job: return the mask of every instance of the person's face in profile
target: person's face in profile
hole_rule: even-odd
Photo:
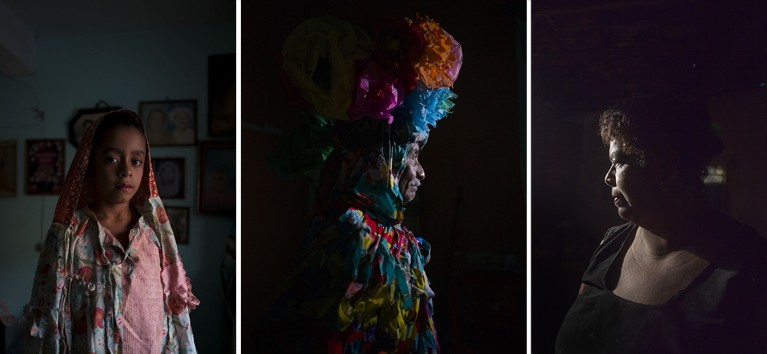
[[[636,158],[625,153],[616,141],[611,140],[609,150],[609,157],[611,165],[604,179],[605,183],[611,188],[611,195],[620,217],[629,221],[644,220],[648,215],[652,217],[652,212],[657,209],[661,192],[659,175],[651,168],[640,166]]]
[[[418,159],[420,151],[420,146],[416,143],[411,143],[407,155],[405,163],[405,169],[400,178],[398,185],[403,199],[403,203],[408,203],[414,199],[418,188],[423,180],[425,179],[425,172]]]

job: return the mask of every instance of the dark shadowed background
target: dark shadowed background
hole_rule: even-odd
[[[532,343],[534,353],[551,353],[562,320],[577,294],[581,275],[607,227],[624,223],[618,217],[603,179],[608,167],[607,151],[602,145],[597,134],[597,122],[600,111],[635,93],[680,93],[704,100],[725,144],[725,151],[713,161],[726,171],[726,184],[706,187],[714,204],[736,219],[767,236],[767,191],[764,187],[764,157],[767,150],[767,47],[764,43],[766,22],[762,18],[765,6],[757,2],[711,5],[703,1],[678,0],[666,1],[586,1],[541,0],[532,2],[531,36],[532,92],[531,144],[532,218]]]
[[[483,0],[470,2],[450,1],[289,1],[272,4],[245,2],[242,11],[242,217],[243,351],[247,350],[254,323],[272,301],[279,283],[290,273],[289,265],[297,253],[309,221],[308,208],[313,191],[307,180],[282,180],[266,164],[268,154],[296,120],[296,113],[278,80],[279,67],[277,59],[283,42],[292,28],[310,16],[332,14],[361,21],[377,17],[413,17],[418,14],[431,16],[462,44],[464,55],[464,64],[454,89],[458,96],[454,113],[439,122],[420,158],[427,176],[416,200],[407,209],[405,222],[417,236],[427,239],[432,244],[432,260],[426,268],[435,291],[435,317],[443,352],[448,353],[503,353],[524,351],[525,345],[525,149],[525,47],[526,18],[524,1]]]

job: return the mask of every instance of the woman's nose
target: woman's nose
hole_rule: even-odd
[[[611,165],[604,178],[604,181],[608,186],[613,187],[615,186],[614,173],[614,167],[615,166]]]

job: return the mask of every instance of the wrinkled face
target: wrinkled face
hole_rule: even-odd
[[[425,172],[418,160],[420,150],[420,146],[416,143],[412,143],[408,150],[405,162],[405,169],[399,180],[399,188],[403,198],[403,203],[408,203],[414,199],[418,188],[423,180],[425,179]]]
[[[661,195],[659,174],[649,168],[640,166],[636,158],[625,154],[619,145],[614,140],[610,142],[609,155],[611,165],[605,177],[605,183],[611,187],[611,196],[621,218],[640,224],[658,210]]]
[[[128,203],[137,191],[142,181],[146,155],[146,142],[144,136],[137,128],[128,126],[119,126],[110,130],[102,139],[99,146],[94,147],[90,168],[92,173],[95,192],[96,202],[103,204],[117,204]]]

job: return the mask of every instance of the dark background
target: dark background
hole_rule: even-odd
[[[312,188],[307,180],[281,180],[266,164],[268,154],[295,122],[297,113],[278,81],[279,66],[277,60],[284,38],[298,23],[317,14],[334,14],[360,24],[365,18],[431,16],[463,46],[464,64],[454,87],[458,97],[454,111],[434,129],[420,159],[427,176],[416,200],[407,209],[405,221],[416,235],[429,241],[432,246],[432,260],[426,268],[436,293],[435,304],[437,328],[443,353],[503,353],[525,351],[525,266],[526,260],[525,211],[525,47],[526,17],[524,1],[482,0],[472,2],[450,1],[288,1],[276,3],[244,2],[242,10],[242,249],[242,349],[247,352],[255,323],[272,300],[278,286],[290,273],[289,265],[298,250],[309,221],[308,209]]]
[[[724,140],[726,150],[713,162],[726,167],[726,184],[719,188],[707,187],[715,205],[736,219],[767,235],[767,193],[764,187],[767,117],[767,49],[765,38],[764,6],[759,2],[729,2],[725,5],[713,5],[703,1],[587,1],[540,0],[532,2],[531,30],[532,134],[531,150],[532,167],[531,176],[532,348],[534,353],[553,353],[555,338],[562,320],[577,294],[581,275],[607,227],[624,223],[618,218],[603,178],[609,166],[606,149],[597,136],[598,113],[622,99],[637,93],[672,93],[692,96],[704,101]]]

